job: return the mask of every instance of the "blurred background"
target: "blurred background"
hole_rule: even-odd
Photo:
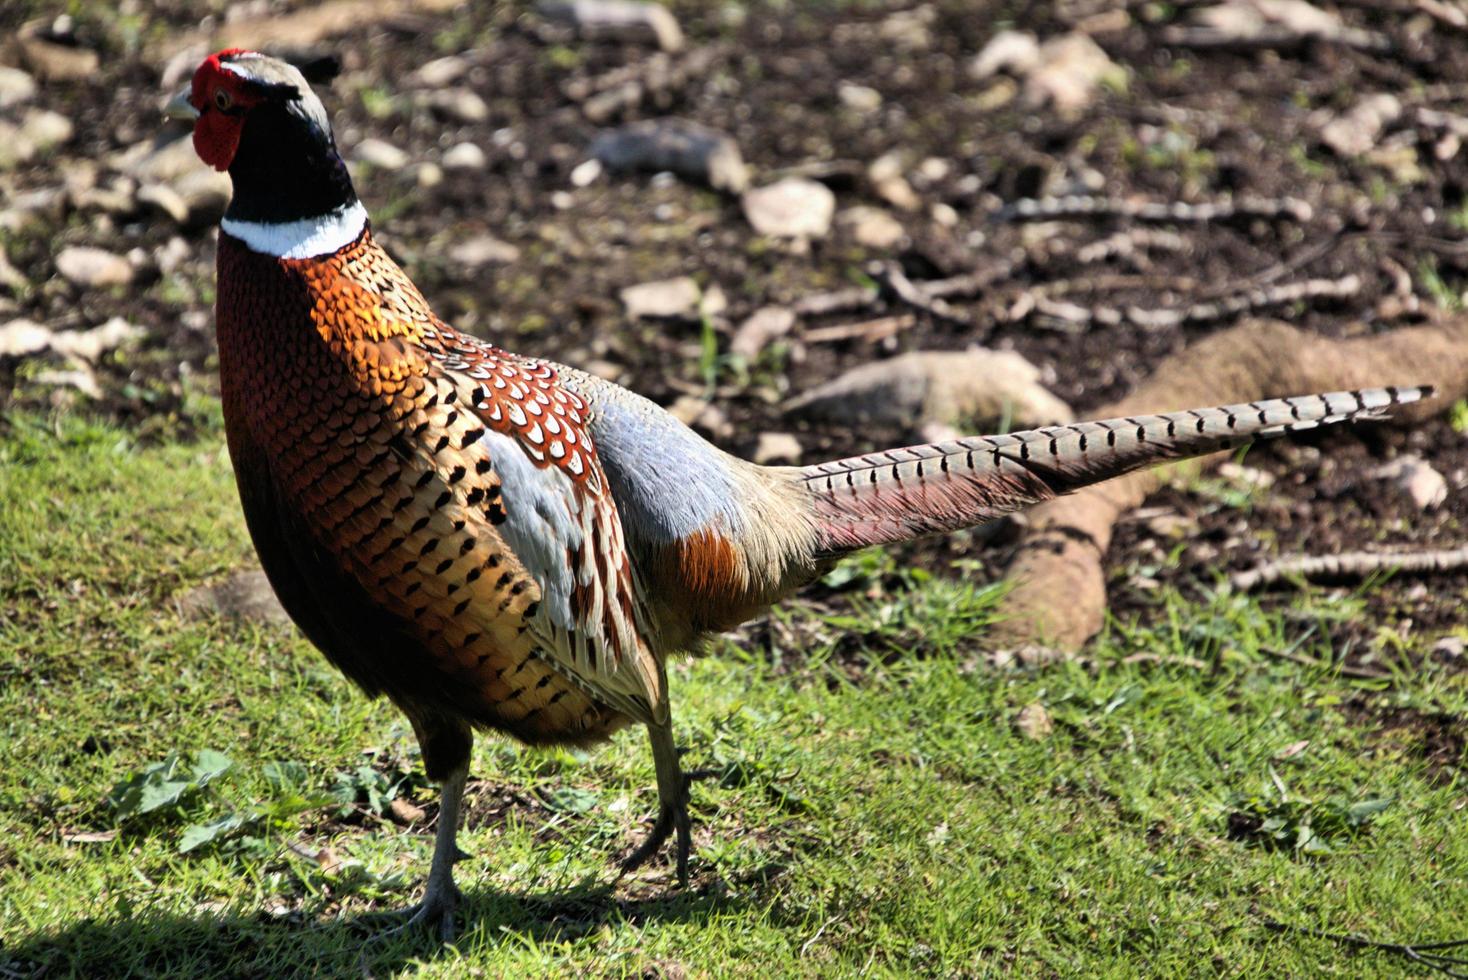
[[[511,349],[582,366],[647,394],[727,449],[766,462],[798,462],[968,430],[1063,420],[1125,395],[1164,357],[1253,316],[1276,316],[1328,337],[1362,336],[1449,315],[1462,305],[1468,259],[1468,13],[1446,0],[1312,5],[1299,0],[1116,4],[927,2],[458,4],[437,0],[102,5],[5,0],[0,18],[0,410],[100,414],[146,440],[188,439],[219,427],[211,317],[215,224],[228,198],[229,180],[198,163],[183,132],[158,110],[211,49],[242,44],[342,69],[322,94],[380,237],[448,321]],[[1254,561],[1261,528],[1273,528],[1279,550],[1442,539],[1466,511],[1449,489],[1465,482],[1461,409],[1407,435],[1375,429],[1331,454],[1299,446],[1261,457],[1286,484],[1249,519],[1190,488],[1162,502],[1194,539],[1181,571]],[[941,565],[973,550],[962,537],[908,552]],[[978,344],[1002,356],[887,359],[915,352],[964,352]],[[1144,562],[1157,527],[1120,541]],[[1273,476],[1249,469],[1225,498]]]

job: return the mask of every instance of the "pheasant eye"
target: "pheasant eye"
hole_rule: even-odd
[[[224,89],[217,89],[214,94],[214,103],[217,108],[222,111],[227,111],[233,104],[232,98],[228,91]]]

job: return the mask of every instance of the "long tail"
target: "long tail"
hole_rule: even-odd
[[[1151,464],[1234,448],[1253,440],[1326,424],[1384,417],[1390,408],[1431,396],[1430,387],[1392,387],[1267,400],[1245,404],[1039,428],[1006,435],[970,438],[892,450],[803,468],[800,475],[815,498],[814,508],[820,535],[819,554],[825,558],[864,547],[961,529]]]

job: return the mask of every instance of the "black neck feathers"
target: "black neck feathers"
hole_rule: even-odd
[[[337,152],[333,137],[306,114],[297,100],[266,103],[253,107],[246,116],[236,154],[228,169],[235,189],[225,217],[239,221],[278,223],[325,215],[357,200],[345,163]]]

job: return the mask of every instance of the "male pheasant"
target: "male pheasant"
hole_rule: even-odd
[[[962,528],[1156,461],[1212,452],[1255,438],[1327,422],[1373,417],[1427,393],[1417,387],[1338,393],[1048,428],[899,449],[803,468],[759,467],[721,452],[651,402],[604,380],[562,365],[518,355],[455,330],[434,316],[421,293],[376,241],[335,144],[326,111],[297,68],[259,53],[229,49],[208,57],[170,109],[194,122],[193,144],[205,162],[232,175],[233,193],[218,240],[217,326],[223,408],[243,511],[265,570],[288,613],[330,660],[370,695],[386,695],[413,722],[429,777],[442,783],[442,807],[426,894],[409,921],[453,930],[455,837],[474,729],[494,729],[531,744],[591,744],[634,722],[649,729],[661,807],[653,832],[624,864],[635,867],[676,832],[678,874],[685,879],[689,848],[688,787],[673,741],[665,663],[707,635],[751,619],[854,549]]]

